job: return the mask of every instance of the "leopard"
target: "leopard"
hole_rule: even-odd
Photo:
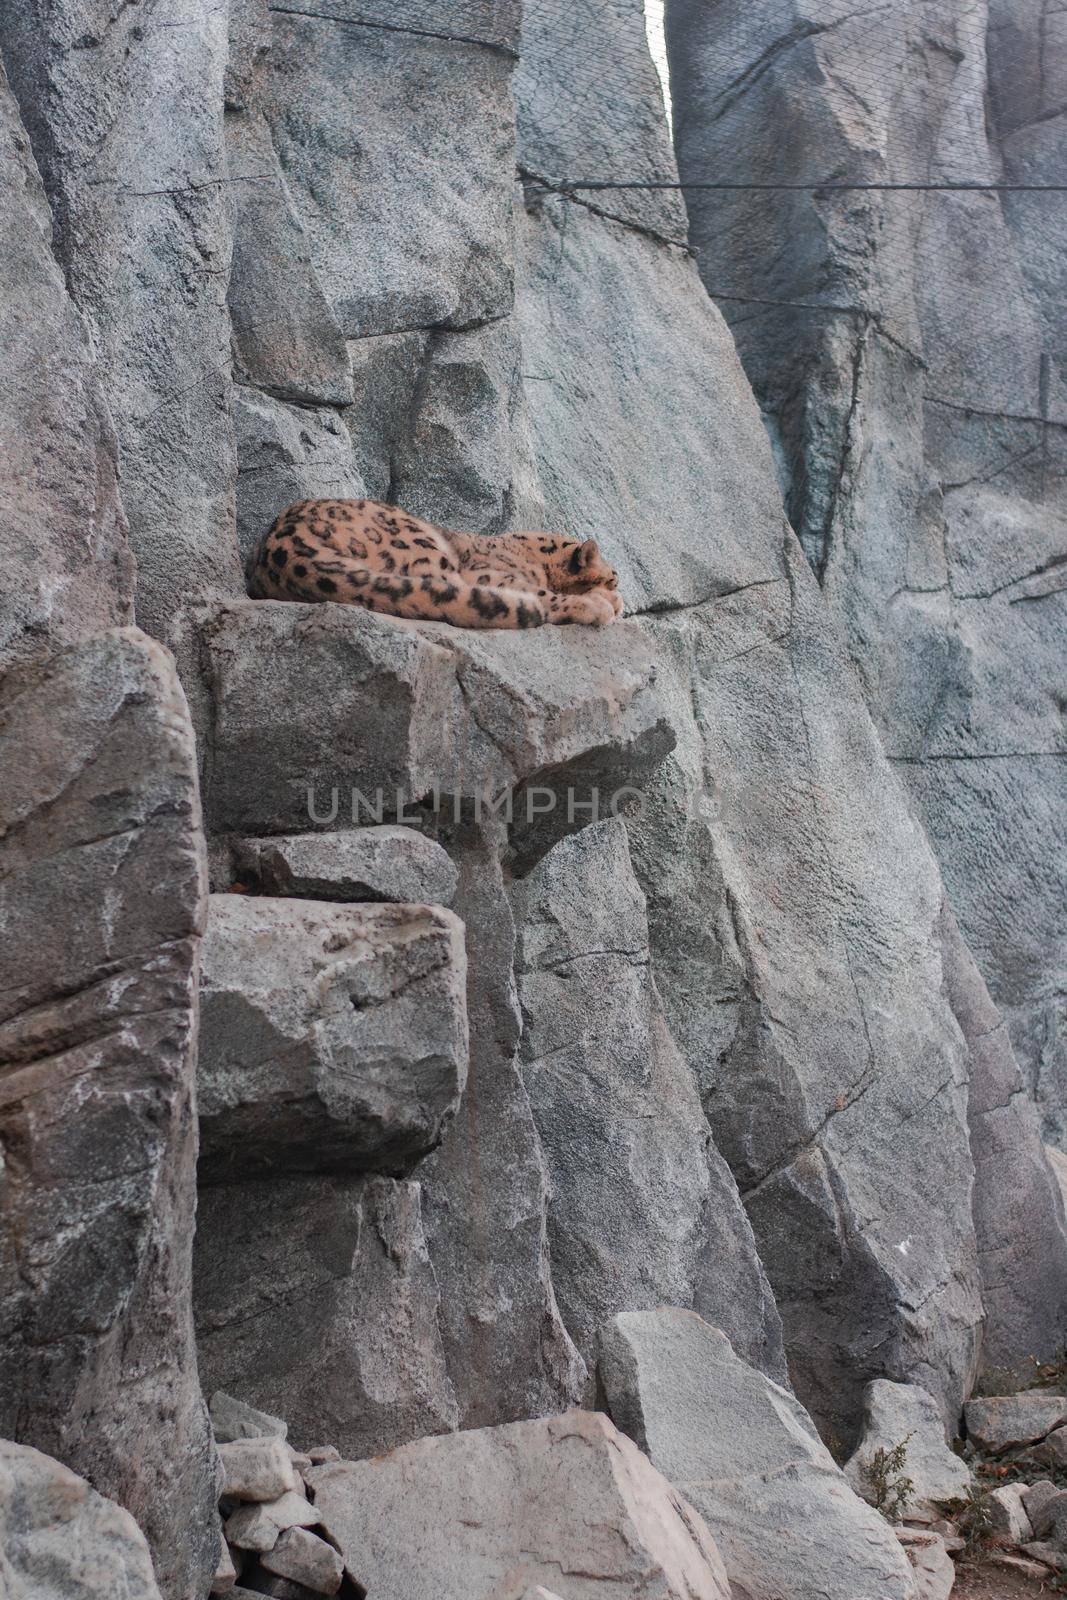
[[[247,566],[248,593],[253,599],[350,604],[391,616],[471,628],[527,629],[549,624],[609,625],[625,610],[615,569],[602,557],[596,538],[577,539],[537,531],[485,534],[450,531],[388,503],[364,499],[334,500],[300,500],[283,511],[261,539]]]

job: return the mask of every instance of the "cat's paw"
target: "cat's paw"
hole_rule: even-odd
[[[593,590],[584,594],[555,596],[552,608],[552,621],[557,624],[572,624],[604,626],[614,621],[617,613],[608,592],[603,590]]]

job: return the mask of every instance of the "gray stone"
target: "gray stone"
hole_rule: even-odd
[[[224,1535],[228,1543],[245,1550],[264,1552],[274,1549],[281,1532],[292,1527],[312,1527],[321,1520],[319,1514],[300,1490],[290,1490],[268,1503],[243,1504],[230,1514],[224,1525]]]
[[[297,834],[235,841],[234,862],[240,875],[253,881],[262,893],[343,901],[380,901],[448,905],[455,895],[457,870],[439,843],[409,827],[382,825],[329,834]]]
[[[269,1502],[297,1489],[297,1479],[283,1441],[274,1435],[261,1438],[242,1438],[219,1446],[219,1457],[223,1471],[222,1494],[241,1500],[256,1502]]]
[[[392,7],[387,13],[348,0],[330,0],[313,12],[275,11],[273,48],[261,100],[317,276],[345,336],[356,337],[433,326],[464,327],[508,312],[512,288],[508,232],[513,176],[513,118],[508,91],[515,29],[503,10],[494,33],[469,36],[487,43],[470,43],[451,6],[435,7],[436,22],[423,27],[406,12],[399,28]],[[447,105],[449,138],[441,142],[441,115]]]
[[[52,218],[25,132],[0,65],[0,147],[4,152],[0,182],[0,223],[6,243],[0,270],[0,343],[4,349],[6,379],[0,399],[0,447],[5,465],[3,482],[4,582],[0,613],[0,667],[45,648],[70,643],[93,629],[132,621],[133,570],[117,483],[117,447],[84,323],[68,296],[61,270],[52,253]]]
[[[1056,1495],[1045,1498],[1043,1502],[1038,1504],[1036,1511],[1029,1505],[1025,1506],[1036,1538],[1067,1549],[1067,1491],[1059,1491]]]
[[[550,1174],[548,1225],[553,1284],[565,1323],[590,1369],[595,1366],[600,1329],[614,1313],[668,1304],[691,1307],[722,1325],[742,1356],[787,1383],[779,1319],[733,1179],[711,1140],[693,1078],[667,1030],[650,965],[645,898],[634,878],[623,820],[610,818],[558,843],[511,892],[517,923],[516,973],[523,1016],[521,1067]]]
[[[895,1532],[911,1566],[913,1588],[911,1600],[947,1600],[953,1589],[956,1575],[956,1568],[942,1537],[931,1531],[898,1527]]]
[[[91,326],[107,403],[114,422],[122,465],[122,498],[137,566],[136,620],[157,638],[175,642],[177,612],[190,597],[242,591],[233,520],[234,453],[228,417],[230,328],[224,299],[231,249],[226,203],[222,121],[223,77],[227,59],[227,8],[211,0],[179,0],[164,10],[132,5],[112,14],[92,0],[34,0],[25,6],[5,7],[0,22],[0,47],[35,152],[55,220],[54,247],[74,302]],[[103,462],[104,506],[112,496]]]
[[[130,1514],[99,1494],[67,1467],[36,1450],[4,1440],[0,1442],[0,1542],[5,1600],[117,1600],[161,1600],[145,1539]]]
[[[332,1436],[351,1457],[369,1456],[421,1435],[455,1429],[460,1420],[443,1353],[439,1320],[439,1292],[423,1232],[419,1185],[380,1178],[366,1180],[276,1177],[254,1182],[209,1187],[201,1193],[196,1242],[195,1304],[201,1367],[207,1384],[219,1383],[256,1405],[286,1410],[292,1434],[301,1443]],[[336,1458],[333,1447],[311,1447],[312,1459]]]
[[[989,1493],[987,1505],[993,1533],[1005,1542],[1016,1545],[1026,1544],[1033,1536],[1033,1530],[1023,1503],[1023,1486],[1019,1484],[1009,1484],[995,1487]]]
[[[233,1556],[227,1544],[223,1541],[216,1570],[209,1593],[213,1597],[232,1593],[236,1587],[237,1570]]]
[[[730,1592],[717,1550],[701,1518],[603,1415],[572,1411],[564,1415],[415,1442],[371,1461],[323,1466],[311,1474],[315,1499],[355,1579],[379,1600],[468,1600],[471,1594],[557,1583],[565,1573],[568,1600],[634,1600],[649,1594],[668,1600],[727,1600]]]
[[[365,488],[355,463],[350,435],[335,411],[321,407],[297,406],[244,387],[234,389],[233,415],[239,470],[237,486],[237,528],[242,559],[246,561],[258,546],[259,539],[287,506],[301,499],[327,498],[348,499],[364,497]]]
[[[864,1431],[859,1447],[844,1467],[845,1475],[855,1492],[875,1504],[875,1493],[868,1471],[876,1451],[890,1452],[904,1442],[907,1453],[902,1473],[912,1481],[913,1490],[903,1511],[905,1517],[925,1512],[936,1517],[938,1504],[965,1497],[973,1481],[969,1467],[947,1446],[943,1419],[936,1401],[918,1386],[875,1380],[868,1385],[864,1397]]]
[[[881,731],[929,831],[959,923],[1007,1023],[1024,1076],[1043,1102],[1047,1137],[1067,1131],[1063,1045],[1064,771],[1061,721],[1064,590],[1056,575],[1067,547],[1062,318],[1067,202],[1049,192],[1044,206],[1032,186],[1056,185],[1062,166],[1062,49],[1039,4],[986,0],[965,12],[944,3],[864,9],[789,0],[762,7],[669,0],[667,14],[677,152],[701,274],[728,317],[778,451],[789,514],[844,631]]]
[[[643,0],[580,0],[568,6],[534,5],[524,7],[520,59],[515,78],[520,169],[529,191],[562,190],[589,207],[683,246],[687,238],[687,218],[664,112],[662,90],[650,55]]]
[[[1044,1148],[1047,1162],[1060,1194],[1062,1206],[1067,1213],[1067,1155],[1058,1149],[1047,1144]]]
[[[912,1600],[908,1563],[886,1520],[854,1495],[817,1434],[805,1409],[786,1391],[736,1356],[724,1334],[684,1310],[663,1309],[617,1315],[604,1332],[599,1374],[613,1418],[705,1519],[725,1562],[733,1594],[757,1600],[772,1595],[785,1600]]]
[[[1062,1491],[1050,1480],[1044,1479],[1023,1488],[1022,1497],[1024,1510],[1035,1531],[1040,1533],[1042,1526],[1042,1515],[1046,1506]]]
[[[315,405],[345,405],[353,399],[352,370],[345,339],[332,313],[311,264],[307,240],[292,207],[267,124],[259,113],[226,119],[226,154],[234,208],[233,260],[226,297],[234,336],[234,378],[286,401]]]
[[[779,575],[782,510],[770,450],[731,339],[686,256],[569,201],[550,196],[537,203],[525,221],[521,246],[522,273],[517,307],[530,427],[545,503],[545,525],[576,537],[595,536],[620,576],[620,589],[631,613],[670,610]]]
[[[367,487],[367,496],[385,502],[391,498],[398,461],[409,449],[409,440],[430,333],[421,330],[373,336],[348,342],[354,401],[341,414],[352,435],[357,463]]]
[[[287,1433],[287,1422],[250,1406],[221,1391],[217,1391],[210,1397],[209,1412],[213,1433],[217,1443],[228,1443],[238,1439],[274,1436],[285,1440]]]
[[[216,828],[265,835],[370,821],[363,799],[382,796],[381,822],[418,799],[462,796],[471,802],[534,782],[577,788],[584,800],[590,785],[636,779],[662,758],[674,739],[653,688],[654,668],[648,644],[637,627],[541,629],[535,646],[529,634],[462,630],[442,624],[416,624],[344,606],[243,601],[202,610],[198,622],[213,706],[213,764],[206,781],[206,808]],[[568,822],[564,797],[543,825],[550,830],[540,849],[579,823]],[[515,800],[520,822],[526,813],[520,791]]]
[[[167,652],[134,629],[98,634],[43,661],[11,670],[0,683],[0,1051],[0,1139],[6,1160],[0,1175],[0,1432],[55,1454],[132,1512],[147,1536],[163,1592],[175,1600],[207,1583],[217,1559],[215,1464],[208,1420],[199,1391],[189,1301],[196,1148],[193,1108],[197,953],[207,906],[193,738],[186,705]]]
[[[1026,1554],[1054,1572],[1067,1572],[1067,1551],[1060,1546],[1043,1541],[1034,1541],[1022,1547]]]
[[[435,1146],[458,1104],[468,1072],[463,929],[454,915],[439,906],[345,906],[298,900],[215,894],[211,899],[201,973],[201,1022],[198,1088],[201,1133],[200,1184],[263,1172],[393,1170]]]
[[[440,1149],[422,1166],[427,1243],[441,1291],[440,1321],[442,1342],[463,1428],[470,1428],[563,1411],[584,1394],[588,1372],[564,1325],[554,1296],[547,1228],[549,1173],[517,1058],[522,1026],[515,989],[515,929],[501,864],[506,842],[503,822],[482,827],[472,822],[456,828],[449,849],[460,870],[456,906],[467,932],[472,1070],[460,1109]]]
[[[388,498],[440,525],[488,533],[544,526],[544,508],[534,466],[522,374],[522,355],[513,318],[463,332],[432,332],[428,339],[401,446],[394,453]]]
[[[975,1170],[973,1208],[985,1319],[981,1359],[985,1369],[1021,1374],[1032,1371],[1034,1363],[1060,1356],[1067,1319],[1067,1228],[1064,1221],[1064,1202],[1042,1147],[1037,1114],[1024,1085],[1005,1024],[998,1013],[947,905],[942,918],[945,983],[948,998],[970,1051],[969,1123]]]
[[[340,1453],[334,1445],[309,1447],[308,1454],[313,1465],[317,1465],[340,1459]]]
[[[274,1548],[262,1556],[262,1565],[268,1570],[322,1594],[331,1595],[337,1593],[343,1573],[343,1562],[338,1552],[321,1538],[302,1527],[291,1527],[282,1534]]]
[[[1061,1471],[1067,1470],[1067,1427],[1058,1427],[1045,1438],[1032,1446],[1025,1454],[1026,1463]]]
[[[968,1437],[982,1450],[997,1454],[1039,1441],[1067,1421],[1067,1396],[1039,1391],[1028,1391],[1019,1394],[968,1401],[964,1409]]]

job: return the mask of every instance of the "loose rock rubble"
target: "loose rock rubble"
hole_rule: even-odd
[[[304,1473],[338,1456],[334,1446],[318,1446],[304,1454],[286,1444],[287,1424],[218,1391],[211,1399],[211,1418],[221,1434],[236,1433],[235,1439],[217,1438],[224,1474],[220,1504],[224,1536],[219,1563],[211,1589],[212,1596],[232,1596],[239,1600],[246,1593],[269,1594],[280,1600],[313,1600],[320,1596],[355,1597],[361,1593],[346,1570],[344,1561],[315,1504],[309,1499]],[[257,1436],[246,1431],[258,1419],[270,1430]]]

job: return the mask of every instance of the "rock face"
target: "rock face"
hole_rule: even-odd
[[[847,1443],[854,1437],[866,1381],[877,1375],[922,1383],[950,1415],[958,1408],[975,1362],[980,1311],[970,1191],[973,1175],[966,1123],[966,1049],[943,996],[939,920],[943,892],[935,862],[884,759],[844,649],[800,550],[784,525],[770,446],[719,315],[700,294],[691,262],[646,232],[591,213],[604,197],[575,188],[572,195],[531,197],[519,306],[530,417],[549,524],[596,531],[656,646],[658,681],[679,741],[651,786],[644,817],[628,824],[636,873],[647,896],[652,960],[670,1028],[698,1084],[716,1142],[736,1177],[781,1314],[793,1383],[813,1414]],[[632,49],[636,84],[648,69],[623,7],[600,9],[585,48],[613,60]],[[537,98],[525,100],[521,70],[516,82],[524,146],[533,145]]]
[[[917,804],[941,862],[951,903],[1007,1023],[1024,1073],[1044,1104],[1047,1133],[1061,1144],[1067,1127],[1062,1037],[1064,764],[1061,714],[1067,495],[1062,293],[1067,200],[1051,191],[1063,166],[1062,45],[1039,4],[984,0],[977,8],[901,3],[876,10],[789,0],[762,7],[667,0],[676,145],[702,279],[728,318],[776,446],[790,517],[846,636],[888,750]]]
[[[4,591],[0,607],[0,667],[44,647],[69,643],[92,629],[132,621],[133,571],[119,496],[114,432],[94,369],[87,331],[68,294],[52,251],[52,217],[17,109],[0,66],[0,143],[3,151],[0,202],[5,249],[0,270],[0,334],[7,376],[0,405],[0,452],[3,458]]]
[[[195,761],[187,710],[167,653],[134,629],[101,634],[32,666],[10,672],[0,683],[0,764],[5,774],[0,807],[0,1064],[0,1139],[4,1154],[0,1242],[0,1432],[55,1453],[133,1513],[148,1537],[165,1597],[182,1600],[215,1569],[214,1456],[197,1378],[189,1300],[196,1147],[194,1088],[197,950],[207,904]]]
[[[434,1146],[459,1103],[467,1072],[466,966],[462,929],[454,915],[442,908],[422,906],[338,906],[293,899],[216,895],[212,899],[203,953],[199,1085],[201,1183],[264,1172],[396,1170]]]
[[[460,1415],[444,1357],[439,1318],[439,1288],[426,1244],[419,1184],[380,1177],[365,1179],[305,1176],[211,1185],[201,1192],[196,1245],[195,1305],[201,1370],[205,1388],[220,1387],[272,1412],[285,1411],[295,1443],[310,1447],[328,1436],[353,1457],[373,1455],[413,1438],[457,1428]]]
[[[122,496],[138,567],[137,620],[158,638],[172,639],[179,596],[242,590],[233,521],[234,453],[228,415],[230,335],[224,300],[231,246],[224,202],[222,114],[227,8],[214,0],[182,0],[165,15],[134,5],[107,16],[90,0],[6,7],[0,23],[0,48],[29,133],[55,221],[54,244],[75,304],[89,322],[100,359],[101,379],[123,459]]]
[[[948,907],[942,916],[942,943],[947,996],[970,1051],[969,1121],[975,1170],[973,1207],[985,1319],[981,1360],[987,1369],[1031,1375],[1034,1362],[1053,1357],[1060,1351],[1067,1319],[1067,1229],[1064,1203],[1052,1164],[1041,1144],[1037,1112],[1024,1084],[1003,1019],[997,1011]]]
[[[241,874],[250,877],[266,894],[343,901],[382,901],[448,905],[455,895],[458,870],[438,843],[408,827],[383,825],[327,835],[297,835],[237,841],[234,863]]]
[[[84,1480],[39,1450],[0,1440],[0,1536],[5,1600],[111,1600],[121,1594],[123,1600],[160,1600],[145,1539],[130,1514],[95,1492]]]
[[[875,1504],[875,1491],[869,1471],[879,1449],[889,1455],[900,1444],[906,1444],[906,1460],[901,1473],[912,1481],[912,1491],[901,1511],[904,1515],[925,1514],[937,1519],[939,1504],[964,1497],[973,1481],[969,1467],[947,1446],[942,1418],[936,1402],[919,1387],[875,1380],[867,1388],[864,1398],[864,1431],[859,1447],[844,1468],[846,1477],[856,1493]]]
[[[358,1582],[382,1600],[466,1600],[471,1593],[507,1589],[516,1594],[563,1579],[572,1600],[633,1600],[653,1594],[665,1600],[728,1600],[730,1592],[717,1550],[702,1520],[603,1415],[573,1411],[565,1415],[416,1442],[375,1460],[322,1466],[309,1473],[316,1505]]]
[[[1067,1421],[1067,1396],[1030,1390],[1021,1394],[968,1401],[964,1411],[968,1435],[980,1448],[996,1454],[1041,1440]]]
[[[523,1023],[521,1054],[523,1077],[548,1164],[551,1187],[548,1227],[554,1286],[566,1325],[591,1370],[595,1366],[600,1328],[617,1310],[643,1310],[665,1303],[690,1306],[725,1326],[744,1357],[786,1382],[779,1320],[732,1177],[713,1145],[691,1074],[669,1035],[650,967],[645,899],[633,875],[624,822],[611,818],[559,842],[512,892],[517,928],[516,966]]]
[[[912,1600],[909,1565],[886,1520],[856,1497],[819,1438],[805,1410],[787,1392],[734,1355],[726,1336],[691,1312],[665,1309],[618,1315],[604,1333],[600,1375],[612,1417],[705,1519],[725,1562],[732,1595],[742,1600],[887,1600]]]

